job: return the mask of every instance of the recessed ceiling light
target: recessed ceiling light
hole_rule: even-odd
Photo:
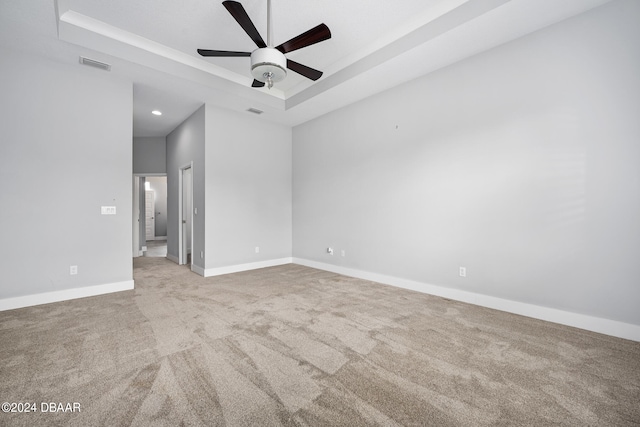
[[[153,109],[152,114],[159,116],[162,115],[162,112],[158,110],[154,110]]]

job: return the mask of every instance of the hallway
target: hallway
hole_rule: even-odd
[[[142,253],[144,257],[167,257],[167,240],[155,240],[146,242],[147,250]]]

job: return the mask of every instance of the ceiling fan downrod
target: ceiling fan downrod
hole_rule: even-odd
[[[269,47],[273,47],[272,41],[273,37],[272,32],[272,26],[271,5],[271,0],[267,0],[267,46]]]
[[[273,47],[272,41],[273,39],[272,28],[271,0],[267,0],[267,47]],[[264,81],[269,89],[273,88],[274,79],[273,81],[274,76],[273,72],[268,71],[263,74]]]
[[[284,54],[275,49],[272,44],[273,34],[271,0],[267,0],[267,47],[253,52],[251,56],[252,62],[252,73],[257,80],[265,83],[268,89],[272,88],[275,82],[281,81],[286,75],[286,61]]]

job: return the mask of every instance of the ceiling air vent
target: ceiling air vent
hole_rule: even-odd
[[[100,62],[95,60],[80,56],[80,62],[81,64],[90,66],[101,69],[106,71],[110,71],[111,69],[111,65],[106,63]]]
[[[250,108],[245,111],[247,111],[255,114],[259,114],[257,115],[264,113],[262,112],[264,111],[260,110],[254,108]]]

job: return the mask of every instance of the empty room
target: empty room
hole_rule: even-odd
[[[0,221],[2,241],[0,252],[0,426],[469,426],[522,425],[631,426],[640,424],[640,23],[640,0],[404,0],[400,1],[186,0],[4,0],[0,2]]]

